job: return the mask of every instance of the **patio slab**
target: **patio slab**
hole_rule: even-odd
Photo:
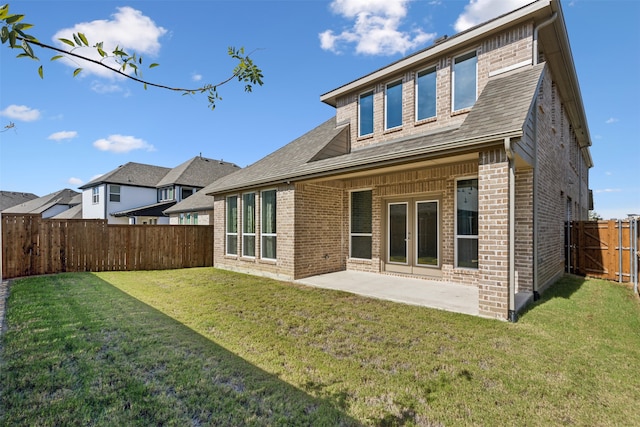
[[[476,287],[460,285],[446,282],[395,276],[383,274],[349,271],[340,271],[296,280],[297,283],[316,287],[343,291],[374,298],[427,307],[478,316],[478,291]]]

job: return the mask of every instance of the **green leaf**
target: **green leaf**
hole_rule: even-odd
[[[75,34],[74,32],[73,37],[76,43],[76,45],[81,46],[82,44],[82,42],[76,33]]]
[[[41,79],[43,79],[43,66],[41,65],[38,69],[38,73]]]
[[[26,30],[33,27],[33,25],[32,24],[24,23],[20,23],[15,25],[14,29],[19,31]]]
[[[75,47],[75,44],[71,41],[67,39],[63,38],[59,38],[58,40],[72,47]]]
[[[74,77],[78,75],[82,70],[82,68],[78,68],[74,70],[73,75]]]
[[[16,48],[16,34],[14,31],[10,31],[9,34],[9,39],[10,47],[14,48],[15,46]]]
[[[83,33],[78,33],[78,36],[84,44],[85,46],[89,46],[87,39]]]
[[[160,64],[157,63],[153,63],[149,65],[149,68],[154,68],[160,65]]]
[[[5,26],[3,26],[0,31],[0,37],[3,44],[9,39],[9,31],[7,27]]]
[[[20,21],[24,18],[24,15],[10,15],[4,19],[7,24],[12,24],[16,23]]]
[[[101,47],[97,47],[97,50],[98,52],[101,56],[103,58],[107,56],[107,54]]]
[[[55,55],[57,56],[53,56],[51,59],[51,61],[53,61],[57,60],[64,57],[62,56],[64,55]]]

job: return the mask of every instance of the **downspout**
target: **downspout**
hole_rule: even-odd
[[[557,12],[554,12],[551,17],[534,28],[533,37],[533,42],[532,59],[533,65],[538,65],[538,34],[540,29],[554,22],[557,17]]]
[[[508,223],[508,244],[509,248],[508,253],[508,296],[509,300],[508,305],[508,321],[515,323],[518,319],[515,303],[515,167],[514,154],[511,145],[511,139],[508,137],[504,139],[504,146],[508,161],[508,214],[509,218]]]

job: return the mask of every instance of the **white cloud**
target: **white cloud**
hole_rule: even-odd
[[[79,186],[83,184],[84,183],[81,179],[73,177],[70,177],[67,182],[72,185],[75,186]]]
[[[106,139],[100,139],[92,143],[94,147],[102,151],[108,151],[116,153],[126,153],[135,150],[155,151],[155,147],[152,145],[141,139],[130,136],[116,134],[108,136]]]
[[[597,189],[593,192],[598,193],[615,193],[623,191],[620,189],[615,189],[607,188],[605,189]]]
[[[60,141],[77,137],[78,133],[75,131],[60,131],[52,134],[46,139],[48,139],[56,141]]]
[[[612,124],[620,121],[619,120],[619,119],[611,117],[612,118],[607,119],[605,123],[608,124]]]
[[[103,51],[110,53],[117,46],[131,54],[135,52],[142,55],[156,56],[160,49],[159,39],[168,31],[159,26],[150,18],[144,15],[138,10],[127,6],[117,8],[117,12],[113,14],[110,20],[99,20],[79,23],[70,28],[61,29],[53,37],[55,43],[67,50],[69,46],[57,40],[62,37],[73,41],[73,33],[83,33],[87,38],[91,46],[96,43],[103,42]],[[73,68],[83,68],[83,73],[95,74],[103,77],[116,78],[116,74],[100,66],[81,60],[64,60],[63,62]],[[97,60],[101,59],[95,48],[85,47],[74,50],[75,53]],[[102,62],[114,68],[120,68],[113,59],[107,59]],[[152,62],[146,61],[147,66]]]
[[[409,0],[334,0],[331,4],[332,11],[336,14],[353,21],[353,25],[349,28],[336,35],[333,30],[327,30],[319,34],[321,49],[341,53],[346,45],[356,44],[356,53],[371,55],[392,55],[398,53],[405,54],[409,49],[414,49],[434,39],[436,35],[435,33],[425,33],[421,28],[416,28],[410,31],[402,31],[400,28],[407,15]]]
[[[16,120],[28,122],[38,120],[40,117],[40,111],[23,105],[10,105],[0,112],[0,115]]]
[[[497,17],[503,14],[519,8],[533,2],[530,0],[471,0],[465,7],[463,12],[457,19],[454,25],[455,32],[460,32]]]
[[[194,82],[196,82],[201,81],[203,77],[202,75],[197,73],[193,73],[191,77]]]

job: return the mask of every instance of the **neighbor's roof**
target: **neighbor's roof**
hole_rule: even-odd
[[[70,189],[65,189],[34,199],[19,204],[4,210],[3,213],[34,214],[40,214],[46,211],[50,208],[56,205],[74,205],[73,200],[79,193]]]
[[[50,218],[51,219],[82,219],[82,204],[78,204]]]
[[[90,188],[103,183],[116,184],[144,187],[155,187],[158,183],[171,169],[169,168],[133,162],[129,162],[85,184],[78,188],[83,189]]]
[[[214,208],[214,200],[212,196],[207,195],[208,189],[213,186],[210,184],[209,186],[205,187],[197,192],[164,211],[165,214],[168,215],[173,213],[188,212],[211,210]]]
[[[164,210],[176,203],[175,201],[165,201],[144,206],[116,212],[109,214],[115,217],[121,217],[144,216],[165,216],[163,213]]]
[[[182,185],[198,187],[204,187],[219,178],[235,171],[239,169],[239,166],[229,162],[197,156],[172,169],[158,182],[157,186],[160,187],[172,185]]]
[[[329,157],[317,156],[350,131],[347,125],[336,125],[334,117],[292,142],[255,163],[231,175],[221,178],[206,189],[207,194],[216,194],[300,179],[306,179],[405,163],[469,150],[482,145],[493,144],[507,137],[516,138],[522,136],[525,120],[533,104],[545,67],[544,63],[534,66],[527,66],[507,74],[495,76],[490,79],[463,123],[459,127],[444,129],[416,136],[406,137]]]
[[[19,192],[9,191],[0,191],[0,212],[13,206],[21,204],[37,198],[39,197],[32,193]]]

